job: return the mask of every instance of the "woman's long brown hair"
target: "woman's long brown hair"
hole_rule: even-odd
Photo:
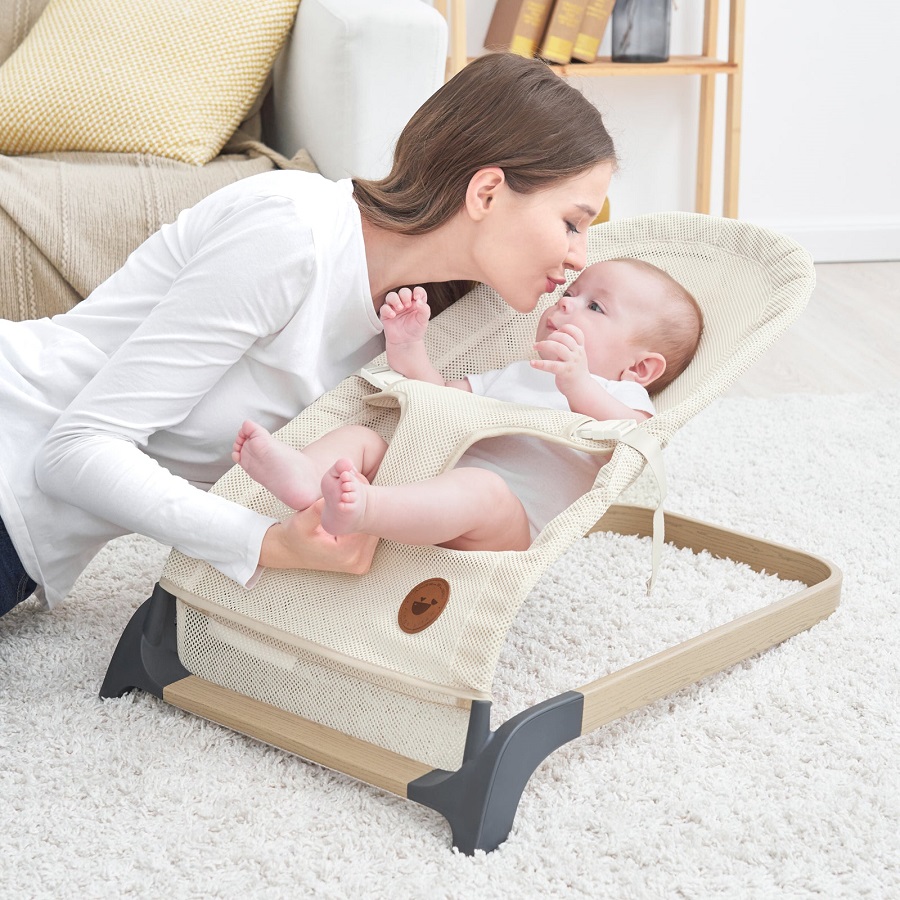
[[[423,234],[440,227],[461,209],[471,177],[480,169],[491,166],[503,168],[509,187],[520,193],[533,193],[568,177],[582,174],[600,162],[615,162],[615,149],[598,110],[577,90],[554,73],[544,62],[507,53],[485,55],[469,64],[427,100],[413,116],[397,140],[391,173],[381,181],[354,179],[354,196],[365,219],[375,226],[403,235]],[[425,285],[434,314],[444,309],[474,286],[472,282],[452,281]]]

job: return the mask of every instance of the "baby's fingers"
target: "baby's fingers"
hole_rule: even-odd
[[[569,359],[575,346],[569,346],[564,341],[552,338],[534,343],[534,348],[542,359]]]
[[[404,287],[396,291],[389,292],[385,297],[385,305],[389,306],[398,313],[412,305],[413,299],[413,292],[408,288]]]
[[[571,332],[567,329],[571,326],[564,326],[564,328],[554,332],[547,337],[547,340],[555,342],[571,350],[577,349],[579,342],[580,331]]]
[[[380,312],[381,316],[393,317],[403,308],[402,300],[397,292],[393,291],[386,294]]]
[[[533,368],[556,375],[561,373],[564,365],[562,361],[543,358],[535,360],[531,360],[530,364]]]
[[[395,291],[389,292],[386,296],[380,311],[380,315],[382,319],[392,319],[402,314],[413,306],[412,292],[407,288],[402,288],[399,292]]]
[[[537,352],[541,359],[552,359],[558,357],[558,347],[559,345],[545,341],[542,341],[534,343],[533,348]]]
[[[550,336],[553,338],[560,339],[564,336],[569,339],[566,345],[571,346],[583,345],[584,341],[584,333],[580,328],[568,322]]]
[[[427,294],[424,288],[418,287],[414,289],[411,307],[420,318],[421,322],[427,322],[430,318],[431,310],[427,300]]]

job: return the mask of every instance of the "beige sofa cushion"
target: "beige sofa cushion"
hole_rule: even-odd
[[[296,14],[297,0],[83,0],[51,0],[30,31],[0,68],[0,153],[13,155],[72,150],[154,154],[200,166],[215,157],[254,103]],[[11,46],[17,38],[13,36],[3,39]]]

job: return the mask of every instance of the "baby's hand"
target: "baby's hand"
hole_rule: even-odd
[[[391,292],[387,294],[380,311],[380,317],[384,328],[386,343],[393,344],[404,344],[423,340],[430,316],[430,309],[427,303],[427,295],[425,289],[417,286],[412,290],[405,287],[398,292]]]
[[[584,344],[584,333],[576,326],[569,324],[550,334],[545,340],[534,343],[534,347],[541,359],[531,361],[532,367],[555,375],[557,388],[564,394],[590,378]]]

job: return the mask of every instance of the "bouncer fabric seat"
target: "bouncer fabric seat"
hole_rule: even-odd
[[[133,687],[151,691],[168,702],[437,809],[450,820],[454,844],[466,852],[495,847],[507,837],[521,792],[534,769],[554,748],[627,712],[787,638],[831,613],[838,603],[840,575],[827,561],[808,554],[643,507],[615,505],[650,462],[662,502],[664,486],[660,452],[680,427],[722,393],[770,346],[803,309],[815,284],[810,255],[786,237],[736,220],[686,213],[648,215],[590,228],[587,263],[618,257],[639,257],[667,271],[695,295],[704,312],[705,328],[697,354],[686,371],[654,398],[658,414],[643,422],[596,422],[582,415],[501,402],[401,378],[375,359],[362,374],[349,377],[278,432],[279,439],[299,448],[336,425],[361,422],[378,430],[390,446],[375,483],[419,481],[452,466],[472,442],[501,433],[526,433],[607,457],[591,490],[555,517],[524,552],[468,552],[379,541],[366,574],[266,570],[249,591],[206,564],[173,551],[155,593],[130,623],[111,664],[101,695],[114,697]],[[491,688],[500,651],[515,615],[539,577],[568,547],[596,529],[653,537],[647,556],[648,574],[656,568],[663,532],[675,545],[711,550],[808,586],[773,605],[576,690],[549,699],[490,731]],[[434,320],[426,336],[432,361],[447,379],[506,365],[530,347],[537,319],[553,295],[528,316],[514,313],[493,291],[482,285]],[[212,490],[273,517],[290,511],[236,466]]]

